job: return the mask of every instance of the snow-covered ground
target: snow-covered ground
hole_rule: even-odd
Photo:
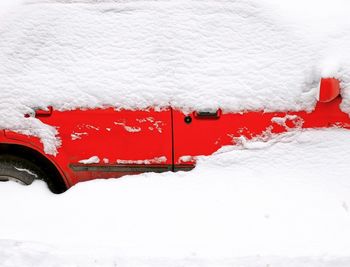
[[[350,131],[338,129],[289,132],[268,142],[244,142],[238,147],[227,147],[210,157],[201,158],[195,170],[185,173],[146,174],[110,180],[98,180],[79,184],[62,195],[52,195],[41,181],[27,187],[11,183],[0,184],[1,217],[0,224],[0,266],[240,266],[343,267],[350,265]]]

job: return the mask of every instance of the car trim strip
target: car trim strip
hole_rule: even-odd
[[[159,173],[163,172],[172,171],[174,166],[170,165],[153,165],[149,166],[141,165],[90,165],[74,164],[70,164],[69,166],[73,171],[78,172],[84,171],[103,172],[126,172],[124,173],[133,172],[137,173],[148,172],[154,172]],[[187,171],[191,170],[195,167],[191,165],[186,165],[184,166],[175,166],[174,171]]]

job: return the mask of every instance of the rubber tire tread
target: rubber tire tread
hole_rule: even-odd
[[[11,155],[0,155],[0,176],[9,176],[17,179],[24,183],[25,185],[29,185],[36,179],[45,180],[45,176],[43,172],[40,168],[30,161],[26,159],[21,158]],[[25,171],[20,171],[15,168],[25,169],[37,175],[37,177],[36,177]]]

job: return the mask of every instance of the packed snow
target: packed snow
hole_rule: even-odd
[[[124,124],[126,123],[120,122],[114,122],[115,126],[116,125],[122,126],[127,132],[134,133],[136,133],[141,131],[141,128],[139,127],[134,127],[126,125]]]
[[[86,164],[96,164],[100,162],[100,160],[98,156],[93,156],[87,159],[80,160],[79,163]]]
[[[212,0],[160,1],[100,0],[26,0],[0,26],[0,89],[2,101],[0,105],[0,127],[41,137],[47,153],[55,154],[60,142],[55,137],[58,132],[33,118],[24,119],[23,114],[33,114],[33,108],[51,106],[63,110],[77,108],[113,106],[119,108],[175,107],[185,110],[214,109],[220,107],[225,111],[264,110],[282,111],[287,110],[312,110],[316,102],[318,82],[322,76],[340,78],[342,82],[342,93],[345,99],[342,106],[345,111],[350,112],[350,52],[350,23],[347,12],[350,4],[345,1],[289,1],[263,0],[216,1]]]
[[[157,157],[152,159],[140,160],[126,160],[118,159],[117,162],[119,164],[147,164],[145,165],[152,164],[158,164],[165,163],[167,160],[168,159],[164,156],[160,156],[162,157]]]
[[[0,228],[0,266],[133,266],[228,266],[345,267],[350,266],[350,178],[350,131],[339,129],[288,132],[265,143],[259,140],[248,141],[237,147],[227,147],[210,157],[201,157],[196,168],[190,172],[155,174],[151,173],[117,179],[99,180],[78,184],[63,194],[55,195],[50,193],[43,182],[36,182],[27,187],[12,183],[5,183],[0,186],[1,217]]]

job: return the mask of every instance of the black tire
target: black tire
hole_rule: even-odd
[[[24,185],[29,185],[36,179],[45,180],[44,174],[40,168],[33,163],[28,160],[17,157],[10,155],[0,155],[0,181],[14,181]]]

